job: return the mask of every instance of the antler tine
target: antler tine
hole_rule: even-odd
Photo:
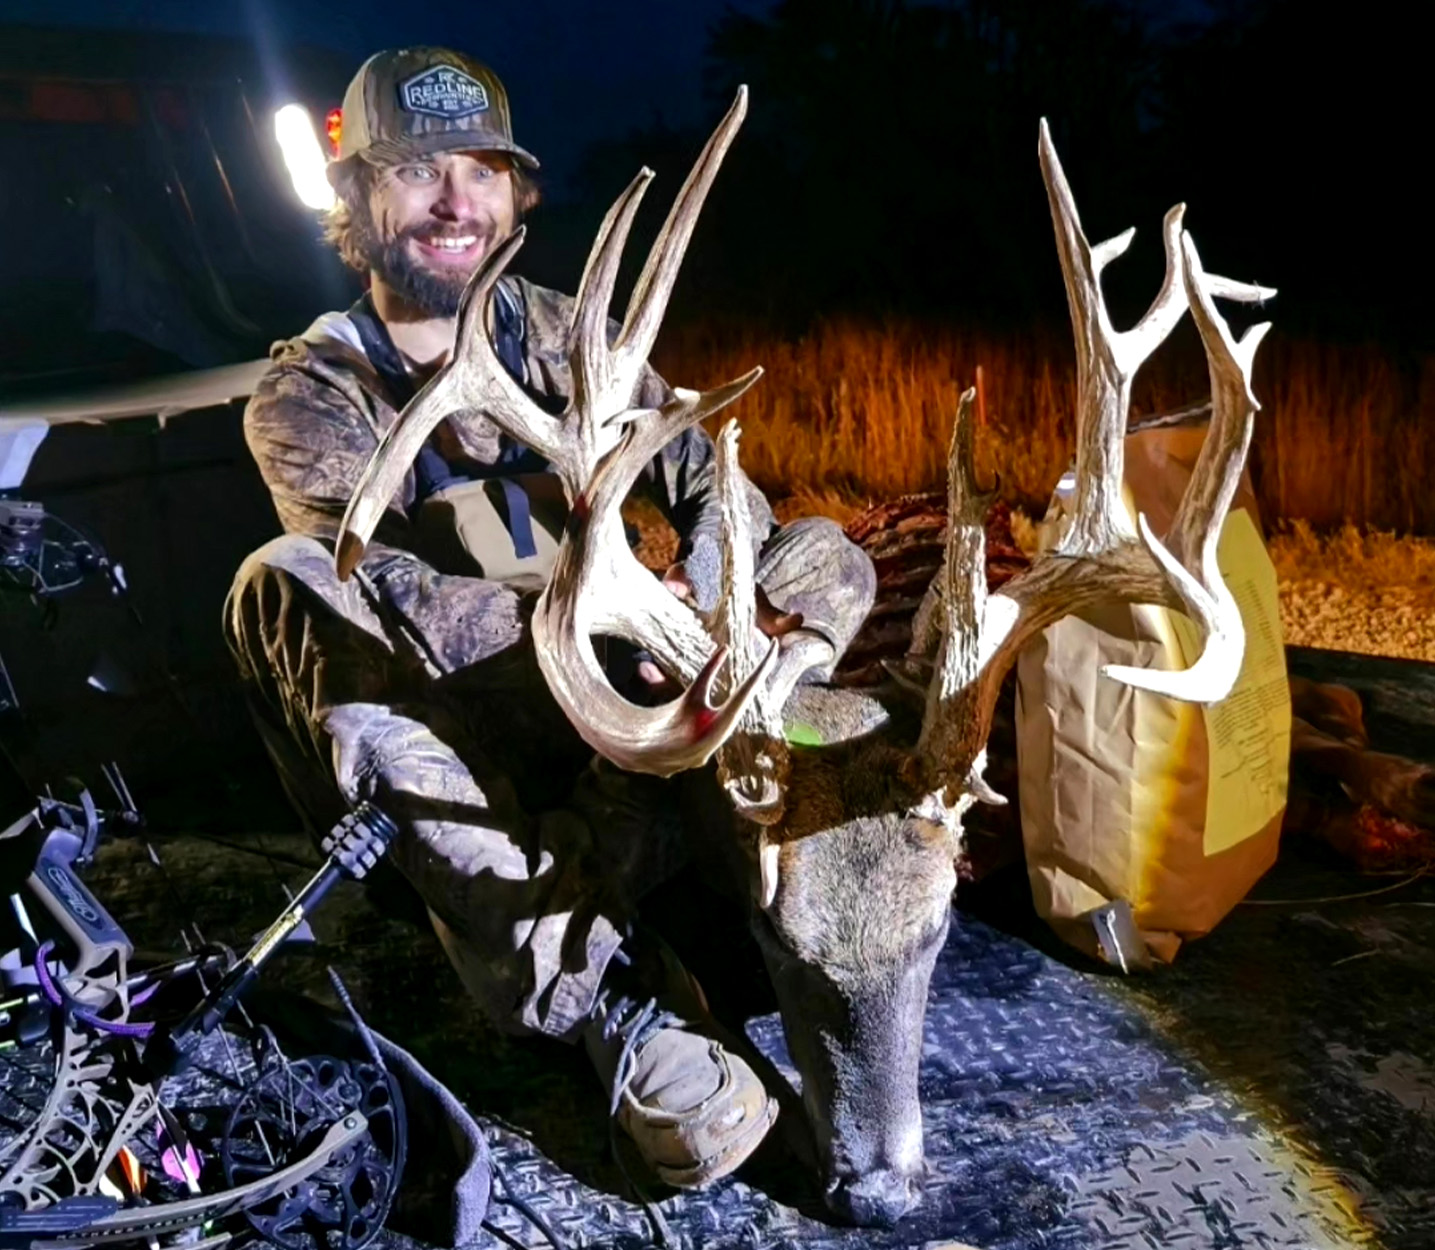
[[[575,302],[574,326],[575,336],[595,339],[606,347],[607,320],[618,270],[636,212],[655,175],[649,167],[643,167],[609,209],[590,250]]]
[[[571,360],[573,388],[570,410],[578,417],[578,438],[584,452],[581,465],[575,467],[575,480],[569,483],[570,495],[576,495],[595,468],[601,451],[602,424],[615,414],[607,409],[625,410],[635,377],[623,377],[608,341],[609,310],[622,256],[636,212],[655,174],[645,166],[606,214],[586,262],[573,313]]]
[[[502,429],[551,458],[563,459],[556,422],[534,404],[496,359],[483,321],[491,290],[525,238],[525,229],[521,226],[485,259],[467,285],[458,310],[454,358],[437,373],[404,408],[380,440],[345,511],[335,551],[336,572],[342,581],[351,574],[419,451],[434,429],[452,412],[482,408]]]
[[[1187,304],[1183,282],[1180,249],[1186,205],[1181,203],[1170,208],[1163,219],[1162,238],[1166,264],[1162,285],[1148,309],[1132,330],[1118,336],[1118,341],[1126,345],[1131,357],[1130,366],[1133,371],[1168,338],[1184,314]]]
[[[940,620],[939,637],[916,756],[924,765],[924,787],[939,798],[918,813],[953,825],[963,811],[963,794],[994,802],[1002,801],[984,782],[985,740],[992,708],[982,706],[985,699],[994,706],[995,690],[987,691],[982,678],[993,662],[992,648],[1003,640],[1004,631],[992,629],[988,620],[992,602],[987,589],[985,559],[985,521],[993,495],[978,488],[975,471],[973,408],[977,391],[971,387],[961,395],[948,456],[948,510],[947,535],[942,565],[922,610],[930,628]]]
[[[1128,685],[1174,698],[1207,701],[1224,697],[1240,675],[1245,633],[1239,609],[1220,575],[1215,554],[1221,530],[1242,473],[1259,405],[1250,385],[1255,353],[1270,327],[1269,321],[1251,327],[1238,344],[1213,303],[1213,289],[1247,301],[1272,297],[1276,291],[1207,276],[1190,235],[1184,233],[1181,242],[1184,282],[1193,316],[1207,354],[1212,398],[1212,420],[1164,546],[1152,536],[1143,516],[1140,520],[1141,535],[1153,557],[1166,573],[1188,614],[1196,621],[1204,637],[1203,651],[1196,663],[1181,671],[1146,670],[1127,666],[1105,666],[1103,673]]]
[[[1227,323],[1214,306],[1214,297],[1257,303],[1276,296],[1275,289],[1233,282],[1205,272],[1195,245],[1189,234],[1182,234],[1183,274],[1193,317],[1207,355],[1212,401],[1212,415],[1207,435],[1167,537],[1166,546],[1181,563],[1200,578],[1210,566],[1223,519],[1236,492],[1248,450],[1255,414],[1261,407],[1251,388],[1255,354],[1272,324],[1266,321],[1250,327],[1239,343],[1233,340]]]
[[[1124,460],[1124,421],[1133,369],[1118,345],[1118,337],[1111,325],[1100,287],[1101,270],[1126,250],[1135,234],[1132,229],[1091,249],[1082,228],[1075,202],[1043,117],[1039,127],[1039,157],[1047,191],[1075,337],[1077,363],[1078,421],[1076,464],[1077,487],[1076,520],[1062,542],[1063,553],[1074,555],[1100,550],[1116,540],[1135,536],[1120,497]]]
[[[715,487],[720,509],[720,538],[723,561],[721,597],[711,616],[709,628],[716,642],[729,648],[731,655],[730,677],[733,683],[740,683],[758,664],[760,655],[757,645],[755,564],[751,517],[738,466],[738,447],[741,431],[737,419],[728,419],[716,439]]]
[[[650,354],[697,218],[724,158],[746,115],[748,94],[745,84],[739,87],[733,104],[710,138],[681,189],[635,285],[616,350],[627,362],[646,360]]]
[[[918,749],[934,758],[948,758],[952,743],[946,742],[957,722],[947,714],[950,705],[980,669],[981,626],[988,599],[985,564],[985,519],[992,497],[978,489],[975,476],[973,408],[977,391],[971,387],[960,398],[948,456],[948,505],[947,534],[943,559],[935,584],[935,602],[943,624]]]
[[[764,668],[769,674],[740,718],[731,737],[717,750],[718,776],[739,817],[764,827],[777,823],[783,815],[791,757],[784,733],[783,715],[787,700],[798,681],[815,666],[831,662],[835,655],[831,642],[803,630],[779,641],[764,639],[756,625],[755,543],[745,483],[738,466],[739,429],[736,420],[728,420],[718,438],[716,471],[722,514],[723,584],[720,600],[709,618],[709,628],[718,644],[726,647],[731,658],[728,685],[740,686],[751,671]]]
[[[717,438],[716,476],[722,523],[723,580],[721,597],[710,618],[709,628],[716,642],[727,649],[729,657],[729,685],[738,686],[779,648],[773,639],[760,659],[760,634],[756,626],[756,586],[753,533],[744,485],[738,467],[739,428],[736,420],[728,420]],[[781,716],[784,693],[774,707],[766,689],[759,688],[733,733],[717,753],[719,778],[740,816],[767,825],[782,815],[789,760],[782,734]]]

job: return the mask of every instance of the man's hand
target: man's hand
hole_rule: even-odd
[[[759,584],[755,587],[756,595],[756,624],[763,634],[772,638],[780,638],[801,628],[805,619],[801,612],[781,612],[770,601],[763,587]]]
[[[755,588],[756,610],[756,624],[764,635],[771,638],[780,638],[800,628],[804,618],[801,612],[783,613],[773,605],[761,585]],[[661,576],[662,585],[678,598],[691,606],[695,606],[692,586],[683,563],[678,561],[667,568]],[[641,660],[637,666],[637,674],[655,695],[677,694],[678,688],[651,660]]]
[[[661,576],[662,585],[683,602],[693,605],[693,588],[685,566],[682,562],[677,562],[670,565]]]
[[[803,617],[801,612],[783,613],[772,604],[761,584],[755,587],[756,596],[756,623],[760,631],[768,637],[778,638],[802,627]],[[693,590],[684,565],[680,561],[669,566],[662,576],[662,583],[671,593],[691,606],[693,602]]]

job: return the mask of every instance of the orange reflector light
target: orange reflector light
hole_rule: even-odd
[[[144,1193],[147,1183],[146,1173],[133,1152],[127,1147],[122,1147],[117,1156],[117,1163],[131,1195],[138,1196]]]
[[[325,131],[331,145],[332,153],[337,156],[339,148],[342,130],[342,109],[337,107],[328,111],[325,120]]]

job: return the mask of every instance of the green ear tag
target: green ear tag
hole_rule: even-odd
[[[824,740],[816,728],[806,723],[793,721],[784,727],[784,736],[788,742],[796,745],[819,746],[824,745]]]

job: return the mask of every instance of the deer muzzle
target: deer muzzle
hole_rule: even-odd
[[[918,1178],[895,1169],[882,1169],[857,1178],[845,1178],[832,1182],[825,1195],[827,1205],[840,1219],[861,1227],[890,1227],[915,1206],[919,1198]]]
[[[832,1213],[854,1225],[884,1227],[897,1221],[918,1203],[925,1170],[918,1079],[923,1024],[932,960],[923,956],[902,969],[889,969],[885,984],[854,987],[835,981],[814,965],[783,958],[765,946],[782,1013],[789,1050],[801,1076],[803,1100],[815,1142],[825,1201]]]

